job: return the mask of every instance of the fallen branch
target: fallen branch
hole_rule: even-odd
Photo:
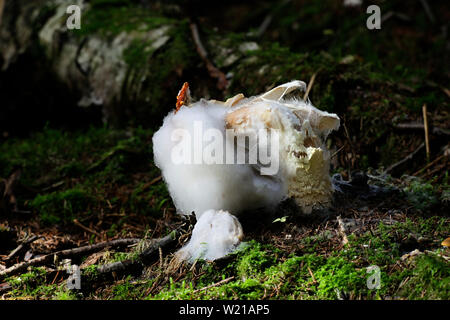
[[[35,235],[30,238],[26,239],[13,250],[5,259],[7,261],[11,260],[14,257],[21,251],[25,248],[30,244],[35,241],[41,238],[41,236],[37,236]]]
[[[76,256],[84,254],[88,254],[97,251],[101,250],[107,247],[112,247],[125,246],[137,243],[141,239],[130,238],[132,239],[118,239],[106,242],[75,248],[58,251],[53,253],[49,254],[24,262],[19,263],[12,266],[0,272],[0,279],[9,276],[20,273],[26,269],[31,266],[38,266],[53,262],[55,257],[64,258]]]
[[[166,236],[158,240],[154,240],[154,242],[135,259],[129,259],[108,264],[100,266],[97,271],[101,274],[108,274],[114,272],[119,272],[133,270],[141,270],[144,266],[149,264],[158,259],[160,250],[167,249],[171,246],[177,243],[180,234],[179,230],[175,230]]]

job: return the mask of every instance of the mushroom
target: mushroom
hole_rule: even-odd
[[[182,214],[195,213],[198,221],[191,242],[177,254],[185,260],[202,256],[214,259],[235,247],[242,234],[240,225],[235,229],[226,227],[239,222],[230,214],[237,215],[253,210],[270,211],[286,198],[293,198],[304,213],[311,213],[314,208],[322,208],[330,206],[333,188],[329,174],[329,152],[324,143],[330,131],[338,129],[340,121],[338,115],[318,110],[308,101],[295,97],[296,92],[305,90],[305,82],[295,80],[276,87],[262,95],[247,98],[242,94],[238,94],[224,101],[202,99],[194,103],[190,102],[189,86],[186,82],[178,94],[176,110],[166,115],[162,127],[153,135],[153,148],[155,164],[159,167],[178,212]],[[199,239],[208,239],[215,245],[204,250],[199,248]],[[211,230],[205,229],[204,220],[211,226]],[[224,236],[228,231],[229,237]],[[214,239],[213,234],[219,235]]]

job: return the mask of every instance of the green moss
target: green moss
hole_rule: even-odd
[[[60,290],[56,292],[52,298],[52,299],[57,300],[76,300],[79,298],[77,294],[72,290]]]
[[[420,180],[416,178],[413,178],[404,189],[405,194],[408,201],[418,210],[423,211],[437,204],[439,201],[438,195],[434,187],[429,183]]]
[[[152,163],[152,152],[151,141],[154,130],[138,128],[127,131],[102,128],[91,128],[84,131],[68,132],[47,128],[26,138],[8,140],[0,145],[0,176],[8,177],[16,166],[23,167],[23,172],[20,181],[24,186],[39,190],[39,194],[26,193],[18,195],[19,207],[31,209],[37,213],[43,223],[49,224],[70,222],[75,217],[87,218],[87,214],[100,212],[99,207],[115,206],[114,212],[132,211],[138,214],[160,216],[164,207],[172,205],[165,184],[161,181],[149,186],[145,187],[148,182],[160,175],[159,171]],[[116,222],[115,230],[113,226],[111,232],[115,233],[126,220]],[[120,199],[116,193],[117,185],[123,185]],[[137,173],[146,178],[144,182],[133,177]]]
[[[159,15],[158,12],[142,8],[131,1],[108,1],[96,0],[91,2],[91,8],[84,13],[83,18],[83,27],[74,33],[80,36],[83,36],[96,33],[108,37],[112,37],[117,35],[122,32],[129,32],[138,30],[143,31],[150,30],[165,24],[170,24],[173,20]]]
[[[213,276],[218,272],[210,268],[204,269],[205,275],[200,278],[197,284],[197,288],[205,287],[233,275],[235,279],[218,287],[214,287],[204,291],[195,292],[195,287],[191,284],[170,282],[167,288],[151,298],[160,299],[258,299],[265,297],[271,297],[279,299],[336,299],[338,291],[359,295],[367,293],[365,281],[365,270],[356,267],[354,263],[350,262],[342,257],[333,256],[326,258],[313,254],[277,259],[267,251],[263,250],[259,244],[253,243],[248,249],[239,254],[236,261],[220,271],[221,277]]]
[[[84,190],[78,188],[74,188],[60,192],[54,192],[49,194],[36,196],[31,202],[30,205],[39,215],[42,223],[47,224],[53,224],[63,222],[71,222],[75,216],[81,213],[87,213],[89,205],[93,203],[94,200],[90,194]]]
[[[8,278],[6,280],[12,287],[11,291],[7,293],[8,297],[12,299],[18,298],[23,299],[45,299],[68,300],[78,299],[79,297],[75,291],[68,289],[65,281],[58,284],[48,284],[54,278],[54,274],[49,274],[43,267],[31,267],[30,271],[21,275]]]
[[[134,111],[138,114],[144,115],[151,121],[155,119],[161,119],[174,104],[174,100],[183,80],[180,76],[186,77],[186,73],[188,73],[199,60],[192,42],[190,32],[188,19],[184,19],[173,23],[168,35],[170,39],[165,45],[156,52],[148,51],[148,47],[149,43],[145,41],[135,41],[124,53],[124,58],[130,66],[124,89],[128,92],[125,103],[129,103]],[[179,79],[179,81],[168,81],[168,79]],[[167,94],[173,92],[173,97]]]
[[[141,299],[144,293],[142,286],[137,286],[131,283],[131,277],[127,277],[120,283],[112,286],[112,299],[115,300],[130,300]]]
[[[260,244],[255,242],[251,242],[247,248],[240,254],[240,258],[236,264],[236,269],[238,276],[242,279],[246,279],[250,277],[254,276],[262,272],[269,266],[273,264],[275,260],[275,257],[271,255],[266,251],[265,252]]]
[[[360,294],[365,291],[366,283],[366,277],[365,270],[357,269],[353,263],[341,257],[330,257],[326,262],[326,263],[313,272],[317,282],[318,282],[317,291],[317,297],[320,299],[334,299],[338,298],[338,292],[342,292]]]
[[[408,299],[441,300],[448,300],[450,297],[450,293],[449,289],[450,285],[450,270],[447,261],[436,255],[429,254],[425,254],[417,257],[414,262],[414,266],[411,270],[403,271],[403,279],[408,280],[399,291],[399,295]]]
[[[42,131],[31,134],[29,138],[19,138],[9,139],[0,145],[0,176],[7,177],[15,167],[23,167],[23,172],[21,179],[22,183],[26,185],[32,186],[38,183],[48,183],[57,179],[64,175],[76,175],[82,172],[86,161],[102,152],[102,149],[111,145],[118,137],[114,137],[114,133],[105,128],[90,128],[84,131],[74,132],[69,132],[45,127]]]
[[[94,281],[98,276],[99,275],[98,270],[98,265],[93,264],[93,265],[88,266],[83,269],[82,270],[82,278],[89,282]]]
[[[32,267],[30,271],[19,276],[15,277],[8,278],[7,281],[13,288],[11,294],[13,296],[50,296],[56,291],[57,287],[56,285],[50,285],[48,286],[45,284],[46,280],[46,273],[45,269]]]

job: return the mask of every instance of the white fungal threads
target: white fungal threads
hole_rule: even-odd
[[[224,102],[212,100],[204,100],[191,104],[181,104],[177,112],[171,112],[164,120],[163,126],[153,136],[154,163],[161,169],[162,174],[178,212],[185,214],[195,213],[199,224],[203,219],[203,215],[211,210],[224,210],[236,215],[252,210],[271,209],[288,197],[293,198],[304,213],[309,213],[315,208],[327,207],[331,202],[333,189],[329,173],[329,153],[325,146],[325,141],[328,134],[339,127],[339,118],[335,115],[316,109],[310,102],[291,97],[298,90],[305,90],[305,82],[293,81],[277,87],[259,96],[246,99],[241,93]],[[224,233],[229,232],[232,239],[237,239],[223,221],[223,215],[208,215],[208,219],[216,228],[220,228],[221,237],[212,239],[205,236],[210,242],[207,246],[216,246],[217,250],[209,248],[206,252],[229,252],[220,247],[225,239]],[[193,238],[183,256],[185,260],[191,257],[198,257],[200,242]],[[209,258],[218,256],[211,254]],[[226,248],[231,247],[223,243]]]

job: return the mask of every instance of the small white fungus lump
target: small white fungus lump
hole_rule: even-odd
[[[234,251],[239,244],[243,237],[243,232],[242,227],[237,218],[225,211],[209,210],[203,213],[193,229],[191,238],[187,245],[186,245],[176,253],[178,260],[187,260],[192,263],[195,259],[214,260],[222,257]]]

